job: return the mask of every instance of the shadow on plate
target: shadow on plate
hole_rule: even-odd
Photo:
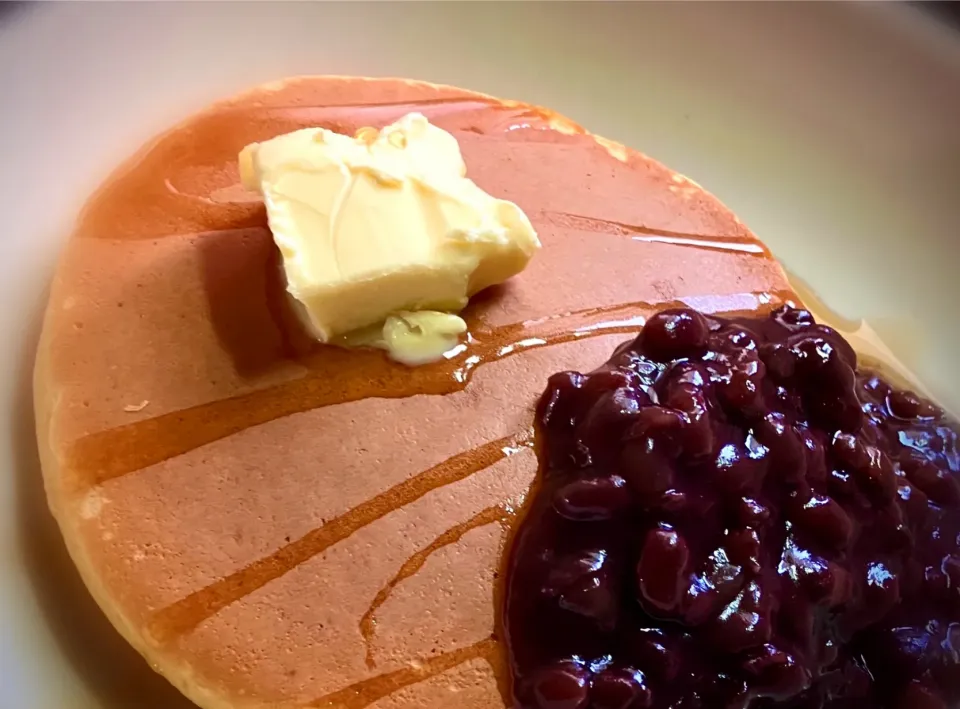
[[[145,661],[112,627],[87,591],[69,557],[56,524],[47,507],[36,444],[31,383],[35,347],[40,330],[41,316],[39,311],[27,335],[25,349],[20,355],[15,410],[21,414],[15,421],[13,435],[18,517],[18,543],[26,569],[40,607],[65,659],[88,686],[98,709],[197,709],[194,705],[151,669]]]

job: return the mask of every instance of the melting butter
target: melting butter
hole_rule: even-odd
[[[399,360],[413,365],[441,358],[467,327],[456,315],[474,293],[508,279],[523,270],[541,245],[529,220],[517,204],[492,197],[466,177],[466,168],[455,137],[413,112],[381,130],[361,128],[353,138],[320,128],[300,130],[245,147],[238,158],[243,185],[262,194],[274,239],[282,255],[287,287],[313,334],[322,342],[377,344]]]
[[[467,332],[467,323],[455,314],[437,311],[414,311],[393,314],[387,317],[383,323],[352,331],[333,338],[330,344],[346,348],[369,347],[385,350],[391,358],[409,366],[416,366],[441,359],[458,350],[460,336]]]
[[[386,318],[382,333],[383,346],[396,360],[409,365],[419,365],[436,359],[438,353],[442,354],[450,351],[458,344],[460,336],[467,331],[467,323],[461,318],[452,314],[433,311],[404,312]]]

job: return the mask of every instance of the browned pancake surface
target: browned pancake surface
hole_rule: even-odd
[[[281,706],[497,708],[505,685],[496,633],[496,577],[506,536],[537,469],[531,442],[532,407],[550,372],[595,367],[655,309],[679,301],[711,311],[762,309],[789,296],[781,268],[728,210],[693,183],[637,153],[596,138],[549,111],[450,88],[396,80],[309,78],[267,86],[214,106],[161,137],[119,170],[87,206],[68,245],[52,290],[36,371],[38,429],[49,500],[84,579],[115,625],[166,676],[203,707]],[[388,362],[380,352],[349,352],[310,346],[285,307],[275,253],[262,206],[239,188],[235,156],[245,144],[311,125],[350,133],[364,125],[381,126],[416,109],[459,139],[470,177],[489,193],[519,203],[539,232],[544,248],[520,277],[477,298],[468,311],[472,340],[450,361],[410,369]]]

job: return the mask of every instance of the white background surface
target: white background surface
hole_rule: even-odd
[[[454,84],[556,108],[595,132],[636,147],[692,177],[719,196],[836,310],[912,334],[895,340],[895,346],[923,346],[916,368],[956,409],[960,398],[960,376],[952,372],[960,337],[960,38],[908,7],[856,4],[422,4],[146,3],[105,5],[82,2],[0,10],[0,270],[3,424],[10,433],[0,448],[0,709],[175,709],[188,705],[149,672],[101,619],[76,578],[45,509],[34,450],[28,375],[45,292],[59,246],[85,197],[118,161],[153,134],[217,97],[284,75],[333,73],[406,76]]]

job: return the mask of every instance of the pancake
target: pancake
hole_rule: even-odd
[[[213,106],[161,136],[122,166],[89,202],[67,244],[53,284],[35,371],[37,430],[49,503],[83,579],[111,622],[158,671],[201,707],[448,707],[487,709],[504,706],[509,692],[499,635],[498,576],[505,544],[537,470],[531,431],[534,404],[551,372],[595,368],[654,311],[679,302],[708,312],[761,311],[795,297],[779,264],[735,216],[699,186],[641,154],[596,136],[549,110],[444,86],[400,80],[317,77],[268,84]],[[523,274],[474,298],[465,314],[472,335],[460,354],[442,362],[411,369],[389,361],[381,352],[339,350],[310,344],[287,307],[262,204],[240,187],[235,158],[243,145],[311,125],[349,133],[364,125],[382,126],[415,109],[458,137],[470,177],[492,195],[519,203],[539,233],[544,247]]]

